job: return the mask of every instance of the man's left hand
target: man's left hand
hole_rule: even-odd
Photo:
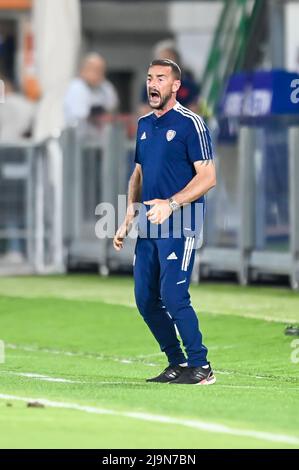
[[[169,202],[168,200],[159,199],[155,199],[148,201],[144,201],[144,204],[154,206],[146,213],[148,220],[154,224],[161,224],[171,215],[172,211],[170,207]]]

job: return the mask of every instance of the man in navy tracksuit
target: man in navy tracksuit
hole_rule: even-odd
[[[128,208],[125,220],[114,237],[114,247],[118,250],[122,249],[124,239],[130,228],[136,212],[136,203],[143,202],[139,216],[139,232],[135,252],[134,274],[136,303],[141,314],[168,359],[169,364],[161,374],[146,381],[182,384],[212,384],[216,380],[207,358],[207,349],[203,344],[196,314],[191,304],[188,290],[194,261],[195,248],[201,235],[204,210],[204,194],[215,185],[216,179],[209,130],[199,116],[180,105],[176,100],[176,94],[180,86],[181,73],[177,64],[167,59],[152,61],[148,71],[147,84],[148,100],[153,112],[139,119],[136,144],[135,168],[129,183]],[[177,336],[177,331],[181,337],[186,355],[184,354]]]

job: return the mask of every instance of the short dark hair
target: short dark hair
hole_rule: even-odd
[[[155,59],[157,60],[153,60],[150,64],[149,67],[156,66],[166,66],[170,67],[175,78],[175,79],[180,80],[181,80],[181,70],[177,63],[169,59]]]

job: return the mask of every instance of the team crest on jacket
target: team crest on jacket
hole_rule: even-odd
[[[174,136],[175,138],[176,132],[175,130],[168,130],[166,134],[166,138],[168,142],[169,141],[173,140]]]

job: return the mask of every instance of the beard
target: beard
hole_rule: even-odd
[[[167,94],[163,96],[161,96],[159,92],[155,92],[156,94],[154,97],[150,94],[152,93],[148,91],[148,100],[149,106],[153,109],[158,110],[162,110],[164,109],[171,98],[172,96],[172,92],[170,92]]]

